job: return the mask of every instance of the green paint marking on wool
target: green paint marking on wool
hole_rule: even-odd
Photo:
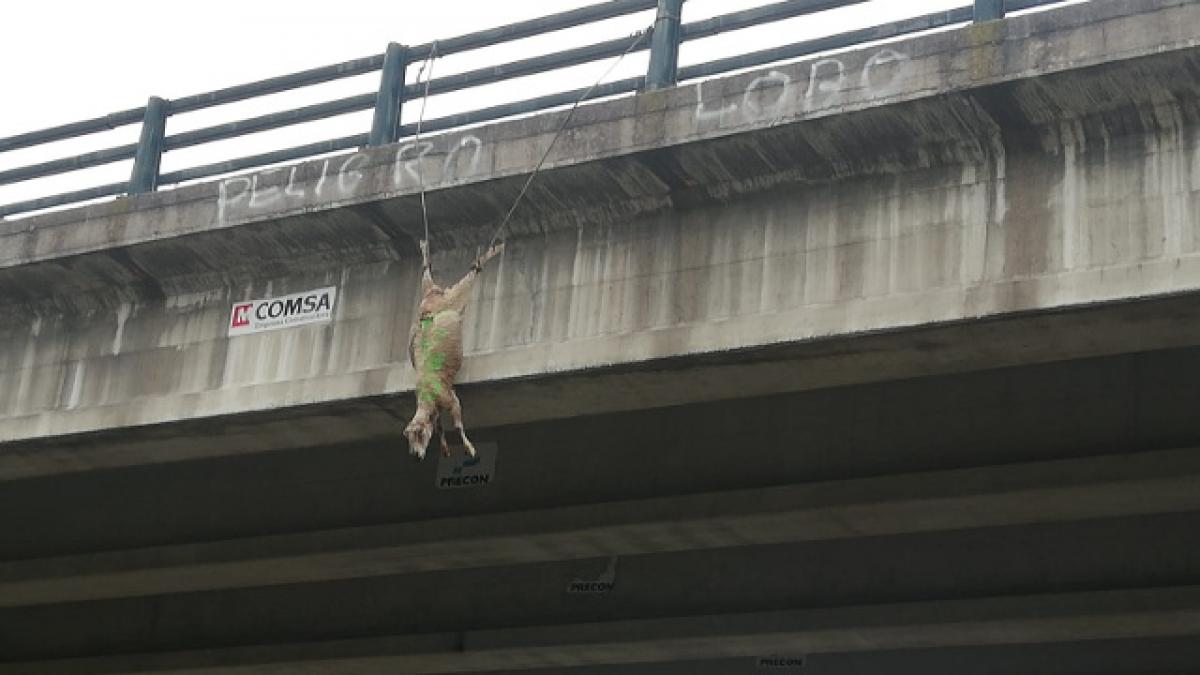
[[[443,386],[438,376],[434,374],[428,374],[420,379],[417,385],[417,389],[419,400],[430,403],[436,402],[440,396],[443,390]]]
[[[421,402],[435,403],[443,391],[441,372],[445,366],[447,356],[444,350],[439,349],[450,333],[446,328],[433,326],[434,316],[425,316],[420,321],[420,338],[418,342],[418,350],[422,357],[422,372],[417,385],[418,397]]]
[[[444,352],[437,351],[429,354],[426,364],[426,371],[440,372],[444,366],[446,357]]]

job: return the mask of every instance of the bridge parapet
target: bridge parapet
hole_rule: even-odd
[[[461,127],[648,88],[658,89],[693,79],[972,21],[987,22],[1003,17],[1003,13],[1057,4],[1065,0],[975,0],[972,5],[687,66],[677,66],[680,43],[858,4],[867,0],[787,0],[682,24],[684,0],[612,0],[413,47],[390,42],[385,53],[170,100],[151,96],[146,106],[0,139],[0,152],[38,147],[56,141],[90,135],[141,122],[141,138],[134,143],[0,171],[0,186],[133,159],[130,180],[0,205],[0,218],[124,194],[142,194],[170,185],[362,147],[378,147],[426,131]],[[405,101],[533,75],[648,49],[650,54],[648,74],[453,114],[414,125],[401,125],[401,109]],[[423,60],[430,67],[434,59],[650,10],[657,9],[653,24],[629,37],[608,40],[412,83],[405,83],[408,67]],[[371,131],[165,172],[158,168],[165,152],[373,109]],[[364,74],[380,71],[380,83],[377,91],[172,134],[167,134],[167,122],[172,116]]]

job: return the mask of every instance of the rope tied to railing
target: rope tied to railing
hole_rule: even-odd
[[[619,65],[623,60],[627,56],[641,44],[642,40],[653,33],[654,25],[632,34],[634,39],[626,49],[616,59],[602,75],[581,95],[574,102],[532,171],[524,183],[513,203],[488,242],[487,249],[491,249],[496,244],[528,190],[534,180],[543,167],[555,145],[571,121],[577,109],[591,94]]]
[[[423,163],[421,157],[420,141],[423,121],[429,96],[429,91],[433,73],[433,60],[437,57],[438,41],[432,42],[429,54],[419,70],[417,76],[418,83],[428,67],[429,72],[425,80],[425,84],[421,107],[414,137],[414,146],[418,155],[417,168],[424,233],[424,240],[428,243],[430,235],[425,183],[423,179]]]
[[[636,32],[631,35],[634,39],[614,61],[573,103],[510,207],[489,240],[486,251],[495,246],[516,210],[523,200],[535,178],[540,172],[557,142],[571,121],[577,109],[592,93],[647,36],[652,35],[655,26],[651,25],[647,28]],[[428,67],[429,73],[426,77],[422,102],[414,136],[414,144],[418,157],[416,164],[424,232],[424,241],[429,242],[430,234],[425,182],[423,178],[423,164],[420,160],[420,139],[428,98],[433,69],[433,61],[437,55],[438,42],[434,41],[431,45],[430,51],[418,72],[417,77],[418,83]]]

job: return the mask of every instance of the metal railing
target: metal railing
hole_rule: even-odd
[[[613,0],[593,5],[414,47],[390,43],[385,53],[171,100],[153,97],[142,107],[0,139],[0,153],[97,133],[141,122],[139,142],[0,171],[0,186],[133,159],[130,180],[1,205],[0,217],[61,206],[108,196],[150,192],[167,185],[354,148],[387,145],[414,133],[414,127],[400,124],[402,104],[425,95],[425,84],[405,83],[406,66],[427,59],[436,47],[436,58],[653,9],[657,10],[650,41],[642,40],[634,50],[651,50],[647,75],[600,84],[587,95],[588,99],[672,86],[678,82],[957,24],[1000,19],[1005,13],[1058,3],[1066,0],[973,0],[973,5],[683,67],[677,65],[680,43],[721,33],[862,3],[868,0],[788,0],[685,24],[680,21],[684,0]],[[374,109],[371,131],[164,173],[159,170],[163,153],[250,134]],[[165,126],[171,116],[373,72],[382,71],[377,91],[168,135]],[[556,52],[440,77],[428,82],[428,95],[441,94],[618,56],[630,45],[628,36]],[[427,120],[421,125],[424,133],[449,129],[571,104],[586,93],[582,88]]]

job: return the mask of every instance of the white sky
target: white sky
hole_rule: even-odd
[[[174,98],[379,53],[392,41],[414,45],[594,3],[599,0],[216,0],[43,0],[39,2],[6,2],[0,14],[4,32],[0,44],[1,137],[141,106],[150,94]],[[968,4],[971,0],[872,0],[863,4],[685,43],[681,51],[681,66]],[[165,171],[369,131],[371,114],[367,111],[165,154],[162,167]],[[652,11],[437,60],[434,76],[629,35],[652,24]],[[609,60],[430,98],[426,118],[589,85],[613,62]],[[375,73],[169,118],[167,134],[371,91],[377,87],[379,74]],[[126,162],[0,187],[0,204],[127,179],[132,162]],[[137,141],[137,124],[83,138],[0,154],[0,170]],[[683,22],[767,4],[775,0],[686,0]],[[629,56],[608,79],[619,79],[644,72],[648,56],[643,52]],[[416,122],[420,101],[406,102],[403,122]],[[418,67],[409,69],[409,82],[415,78]]]

